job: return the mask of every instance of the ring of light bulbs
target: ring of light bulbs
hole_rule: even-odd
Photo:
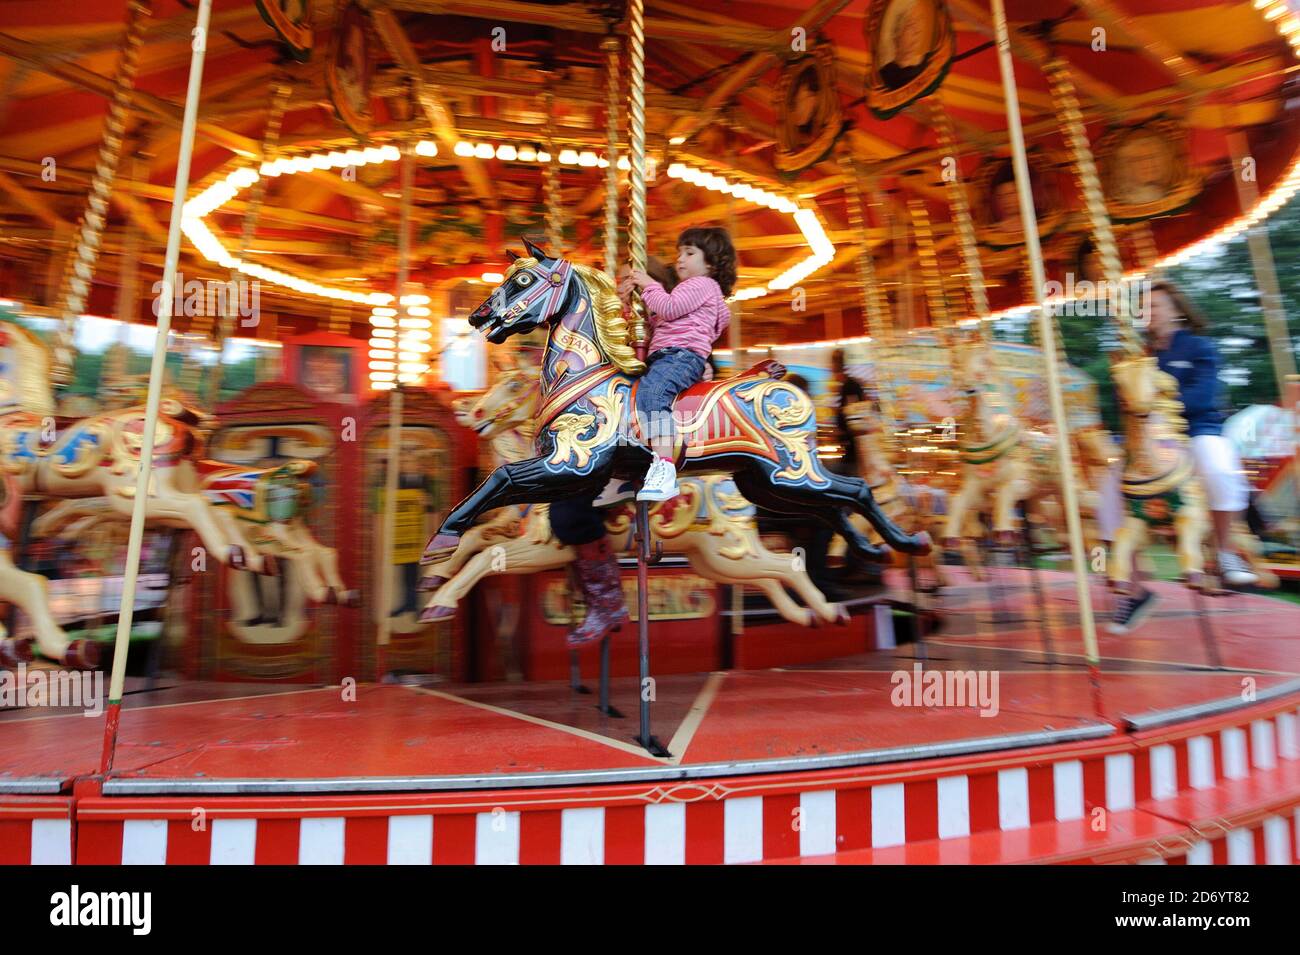
[[[261,178],[395,161],[402,156],[396,145],[275,159],[260,168],[240,167],[184,204],[181,228],[201,255],[224,268],[279,284],[304,294],[371,306],[370,374],[372,385],[380,390],[418,379],[427,369],[430,329],[428,295],[408,295],[401,298],[408,315],[399,319],[390,293],[356,291],[322,285],[286,272],[241,260],[229,253],[204,220]],[[810,255],[764,285],[737,289],[732,298],[740,302],[792,287],[832,261],[836,252],[813,207],[800,207],[791,200],[746,183],[727,179],[683,163],[672,163],[666,175],[792,216],[810,248]],[[1151,269],[1170,267],[1213,251],[1273,214],[1300,190],[1300,161],[1295,161],[1274,188],[1250,210],[1214,232],[1158,260]],[[550,163],[550,153],[530,145],[459,142],[452,151],[459,157],[521,162]],[[1289,44],[1300,60],[1300,16],[1291,12],[1286,0],[1253,0],[1253,5]],[[589,168],[608,168],[608,159],[593,152],[565,148],[556,156],[560,164]],[[869,335],[783,347],[806,348],[871,341]],[[1028,303],[989,314],[986,322],[1032,311],[1036,306]],[[437,143],[425,139],[414,146],[416,155],[430,157],[438,155]],[[1125,282],[1142,278],[1148,270],[1139,268],[1123,275]],[[501,282],[502,273],[484,272],[484,282]],[[629,170],[628,156],[620,156],[616,168]]]
[[[402,152],[394,145],[385,146],[280,158],[264,163],[257,169],[242,166],[184,203],[181,228],[199,253],[212,263],[313,296],[371,306],[370,381],[377,390],[417,381],[428,369],[430,327],[428,295],[404,295],[400,303],[407,315],[399,317],[391,293],[363,292],[326,285],[234,256],[222,243],[205,220],[262,178],[399,161]],[[735,301],[755,299],[793,286],[834,260],[835,250],[814,207],[801,206],[788,198],[746,182],[726,178],[678,161],[667,168],[667,176],[790,216],[809,247],[809,255],[763,285],[745,287],[734,292]],[[530,145],[459,142],[453,152],[461,158],[496,159],[511,162],[551,162],[551,155]],[[593,152],[565,148],[556,157],[559,164],[590,168],[608,168],[608,159]],[[414,147],[417,156],[431,157],[439,154],[436,142],[423,139]],[[504,278],[500,272],[484,272],[481,281],[498,282]],[[617,169],[629,170],[628,156],[617,160]]]

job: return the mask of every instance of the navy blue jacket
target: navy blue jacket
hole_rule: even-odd
[[[1211,339],[1181,329],[1176,331],[1168,347],[1156,354],[1159,368],[1175,377],[1179,384],[1189,436],[1221,435],[1224,416],[1218,376],[1219,356]]]

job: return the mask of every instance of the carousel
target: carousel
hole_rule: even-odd
[[[660,0],[305,0],[15,0],[0,13],[0,861],[8,863],[1290,863],[1300,860],[1300,612],[1286,588],[1300,568],[1295,345],[1268,226],[1300,186],[1300,130],[1293,113],[1300,19],[1283,0],[771,0],[735,10]],[[1243,238],[1250,248],[1237,328],[1273,381],[1248,422],[1223,427],[1216,348],[1177,283],[1181,269]],[[1268,465],[1256,459],[1257,421],[1269,421]]]

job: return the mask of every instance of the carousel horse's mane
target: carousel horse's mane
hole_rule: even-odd
[[[1186,438],[1187,428],[1177,380],[1171,375],[1158,369],[1155,371],[1157,396],[1152,409],[1163,419],[1165,435]]]
[[[46,415],[55,414],[55,404],[50,383],[51,353],[49,346],[33,332],[14,321],[0,319],[0,347],[4,347],[4,339],[16,354],[16,361],[8,371],[8,383],[12,391],[6,395],[0,385],[0,405],[12,403],[31,413]]]
[[[586,265],[571,262],[571,267],[586,287],[592,302],[592,315],[599,346],[621,372],[631,375],[641,375],[645,369],[645,363],[637,358],[630,342],[630,328],[622,313],[622,305],[612,280],[602,271]],[[521,269],[537,267],[537,259],[530,257],[520,257],[513,262],[506,274],[507,280]]]

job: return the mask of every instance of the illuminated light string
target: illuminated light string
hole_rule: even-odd
[[[392,305],[391,293],[359,291],[328,286],[259,263],[243,261],[227,250],[205,219],[264,177],[270,177],[393,162],[402,156],[395,145],[277,158],[258,167],[240,167],[184,203],[182,230],[199,253],[210,262],[309,295],[380,308]],[[681,162],[670,164],[667,175],[791,217],[809,247],[809,255],[764,285],[744,287],[733,294],[735,301],[746,301],[791,288],[832,262],[836,251],[814,207],[799,205],[788,197],[748,183],[728,179]],[[548,163],[551,155],[527,145],[478,143],[459,141],[453,151],[458,157]],[[595,152],[562,148],[557,157],[559,164],[590,168],[607,168],[610,162]],[[437,143],[425,139],[414,146],[417,155],[430,157],[438,155]],[[504,278],[500,272],[484,272],[483,282],[499,282]],[[630,169],[628,157],[618,157],[617,169]]]
[[[432,349],[430,343],[432,322],[429,296],[421,293],[412,293],[402,297],[397,308],[385,305],[377,305],[372,308],[370,319],[372,337],[369,341],[369,377],[373,390],[390,390],[398,384],[416,383],[430,368],[428,354]]]
[[[1253,5],[1256,10],[1261,12],[1265,20],[1272,23],[1278,34],[1289,42],[1296,57],[1300,59],[1300,17],[1291,11],[1286,0],[1254,0]]]

